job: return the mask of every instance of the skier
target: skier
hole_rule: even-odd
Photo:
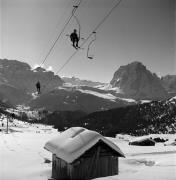
[[[15,118],[15,114],[13,112],[11,115],[12,120],[13,119]]]
[[[39,80],[36,84],[36,86],[38,94],[42,93],[40,91],[40,84]]]
[[[77,49],[78,47],[79,49],[78,45],[79,39],[77,32],[77,31],[75,28],[74,31],[71,33],[70,38],[73,44],[73,47]]]

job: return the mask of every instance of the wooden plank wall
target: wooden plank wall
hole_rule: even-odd
[[[97,177],[103,177],[107,176],[114,175],[118,174],[118,158],[116,157],[111,156],[107,157],[108,156],[104,157],[100,157],[96,160],[95,161],[90,158],[86,158],[82,161],[79,163],[71,165],[72,164],[67,164],[67,163],[60,159],[55,157],[55,160],[53,161],[52,174],[52,178],[57,179],[91,179]]]
[[[52,178],[59,179],[69,179],[71,180],[76,179],[74,180],[84,179],[86,180],[98,177],[110,176],[118,174],[118,154],[115,152],[105,144],[101,142],[97,143],[97,144],[87,151],[78,159],[71,164],[69,164],[63,160],[59,158],[56,157],[56,155],[53,155],[52,174]]]
[[[96,162],[92,162],[92,159],[88,158],[84,159],[85,160],[76,167],[75,165],[74,167],[71,180],[72,179],[78,179],[76,178],[83,179],[90,179],[98,177],[103,177],[107,176],[114,175],[118,174],[118,159],[119,158],[110,156],[108,157],[101,157],[96,160]]]

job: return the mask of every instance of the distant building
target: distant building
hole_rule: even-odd
[[[164,143],[164,146],[176,146],[176,138],[175,140],[173,139],[171,140],[167,141],[169,142]]]
[[[155,142],[156,143],[153,139],[146,137],[148,138],[137,138],[134,140],[129,142],[129,145],[133,145],[144,146],[155,146]]]
[[[52,164],[52,179],[58,180],[61,179],[90,179],[99,177],[110,176],[118,174],[118,157],[124,157],[123,153],[118,146],[95,131],[91,131],[84,128],[78,127],[74,127],[65,131],[56,137],[56,138],[49,141],[45,144],[44,148],[53,153],[53,157]]]

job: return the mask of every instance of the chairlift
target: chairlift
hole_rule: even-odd
[[[94,35],[94,39],[93,37],[92,41],[90,41],[90,42],[87,49],[87,58],[92,60],[93,58],[94,60],[94,55],[90,55],[90,51],[89,53],[91,45],[96,41],[96,32],[94,31],[91,33]]]
[[[73,32],[73,33],[72,32],[69,36],[69,34],[65,35],[70,37],[72,42],[73,42],[73,46],[73,47],[77,49],[80,48],[78,44],[78,43],[80,40],[84,40],[83,36],[82,38],[81,35],[81,26],[79,21],[76,15],[75,14],[75,10],[79,7],[75,5],[74,7],[73,5],[72,15],[76,21],[76,23],[78,27],[76,30],[76,27]],[[73,37],[77,36],[75,37],[77,37],[75,41],[75,38],[74,39],[74,43],[73,41],[71,37],[72,34],[73,34]],[[77,35],[77,30],[78,28],[78,33]],[[76,45],[74,45],[75,44],[76,42]]]

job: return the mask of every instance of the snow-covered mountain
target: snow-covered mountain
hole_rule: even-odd
[[[116,87],[120,89],[124,96],[131,97],[137,99],[150,99],[154,100],[163,99],[167,97],[168,95],[166,91],[162,85],[161,80],[155,75],[157,74],[152,73],[148,70],[146,68],[142,63],[138,62],[133,62],[133,63],[123,66],[120,67],[114,74],[114,76],[110,83],[112,87]]]
[[[31,67],[26,63],[14,60],[10,60],[2,59],[4,60],[0,60],[0,70],[1,78],[5,79],[4,80],[0,82],[2,84],[9,84],[17,88],[29,93],[37,91],[35,85],[38,80],[40,81],[43,86],[49,83],[50,82],[49,86],[47,86],[48,90],[50,90],[63,84],[63,82],[59,76],[55,75],[54,74],[53,72],[49,71],[47,71],[43,68],[39,67],[35,69],[31,69]]]
[[[63,84],[63,82],[60,77],[56,75],[52,72],[39,67],[35,69],[31,69],[31,67],[26,63],[15,60],[0,59],[0,100],[5,101],[7,101],[13,104],[21,104],[27,102],[31,97],[31,93],[36,91],[36,89],[35,85],[38,80],[40,81],[42,87],[40,87],[46,91],[46,92],[55,88]]]
[[[96,82],[88,80],[84,80],[74,77],[62,77],[62,80],[66,83],[68,83],[72,85],[82,86],[86,86],[93,87],[101,85],[106,85],[106,83]]]
[[[0,100],[9,103],[13,105],[17,105],[22,104],[31,106],[31,108],[45,108],[52,111],[57,110],[82,110],[87,112],[91,112],[101,110],[105,110],[118,107],[127,105],[136,102],[131,102],[131,100],[118,98],[117,96],[112,94],[108,91],[99,89],[92,86],[105,86],[104,83],[95,82],[84,80],[80,80],[76,78],[71,78],[71,82],[65,83],[61,78],[50,71],[46,71],[45,69],[40,67],[33,69],[26,63],[14,60],[8,60],[4,59],[0,61]],[[36,90],[35,83],[39,80],[41,84],[41,90],[42,94],[40,96],[36,95]],[[84,86],[81,86],[82,83]],[[89,86],[85,86],[86,84]]]
[[[33,109],[39,109],[43,108],[50,111],[70,111],[81,110],[88,113],[96,111],[108,110],[109,109],[125,106],[130,104],[134,104],[137,103],[133,100],[129,99],[119,98],[105,91],[101,90],[91,87],[82,86],[78,87],[73,87],[61,86],[63,87],[56,88],[48,93],[42,94],[38,97],[33,99],[28,105]]]
[[[88,112],[107,110],[113,108],[136,104],[135,100],[153,100],[167,98],[167,92],[163,87],[159,78],[154,74],[147,70],[145,66],[138,62],[134,62],[125,66],[121,66],[118,71],[116,71],[110,84],[89,81],[87,80],[81,80],[77,78],[61,78],[52,72],[40,67],[33,69],[26,63],[14,60],[8,60],[4,59],[0,61],[0,99],[2,102],[6,102],[13,105],[17,105],[22,104],[31,106],[34,109],[45,108],[52,111],[57,110],[82,110]],[[36,95],[36,89],[35,85],[38,80],[41,82],[41,90],[42,94],[40,96]]]

